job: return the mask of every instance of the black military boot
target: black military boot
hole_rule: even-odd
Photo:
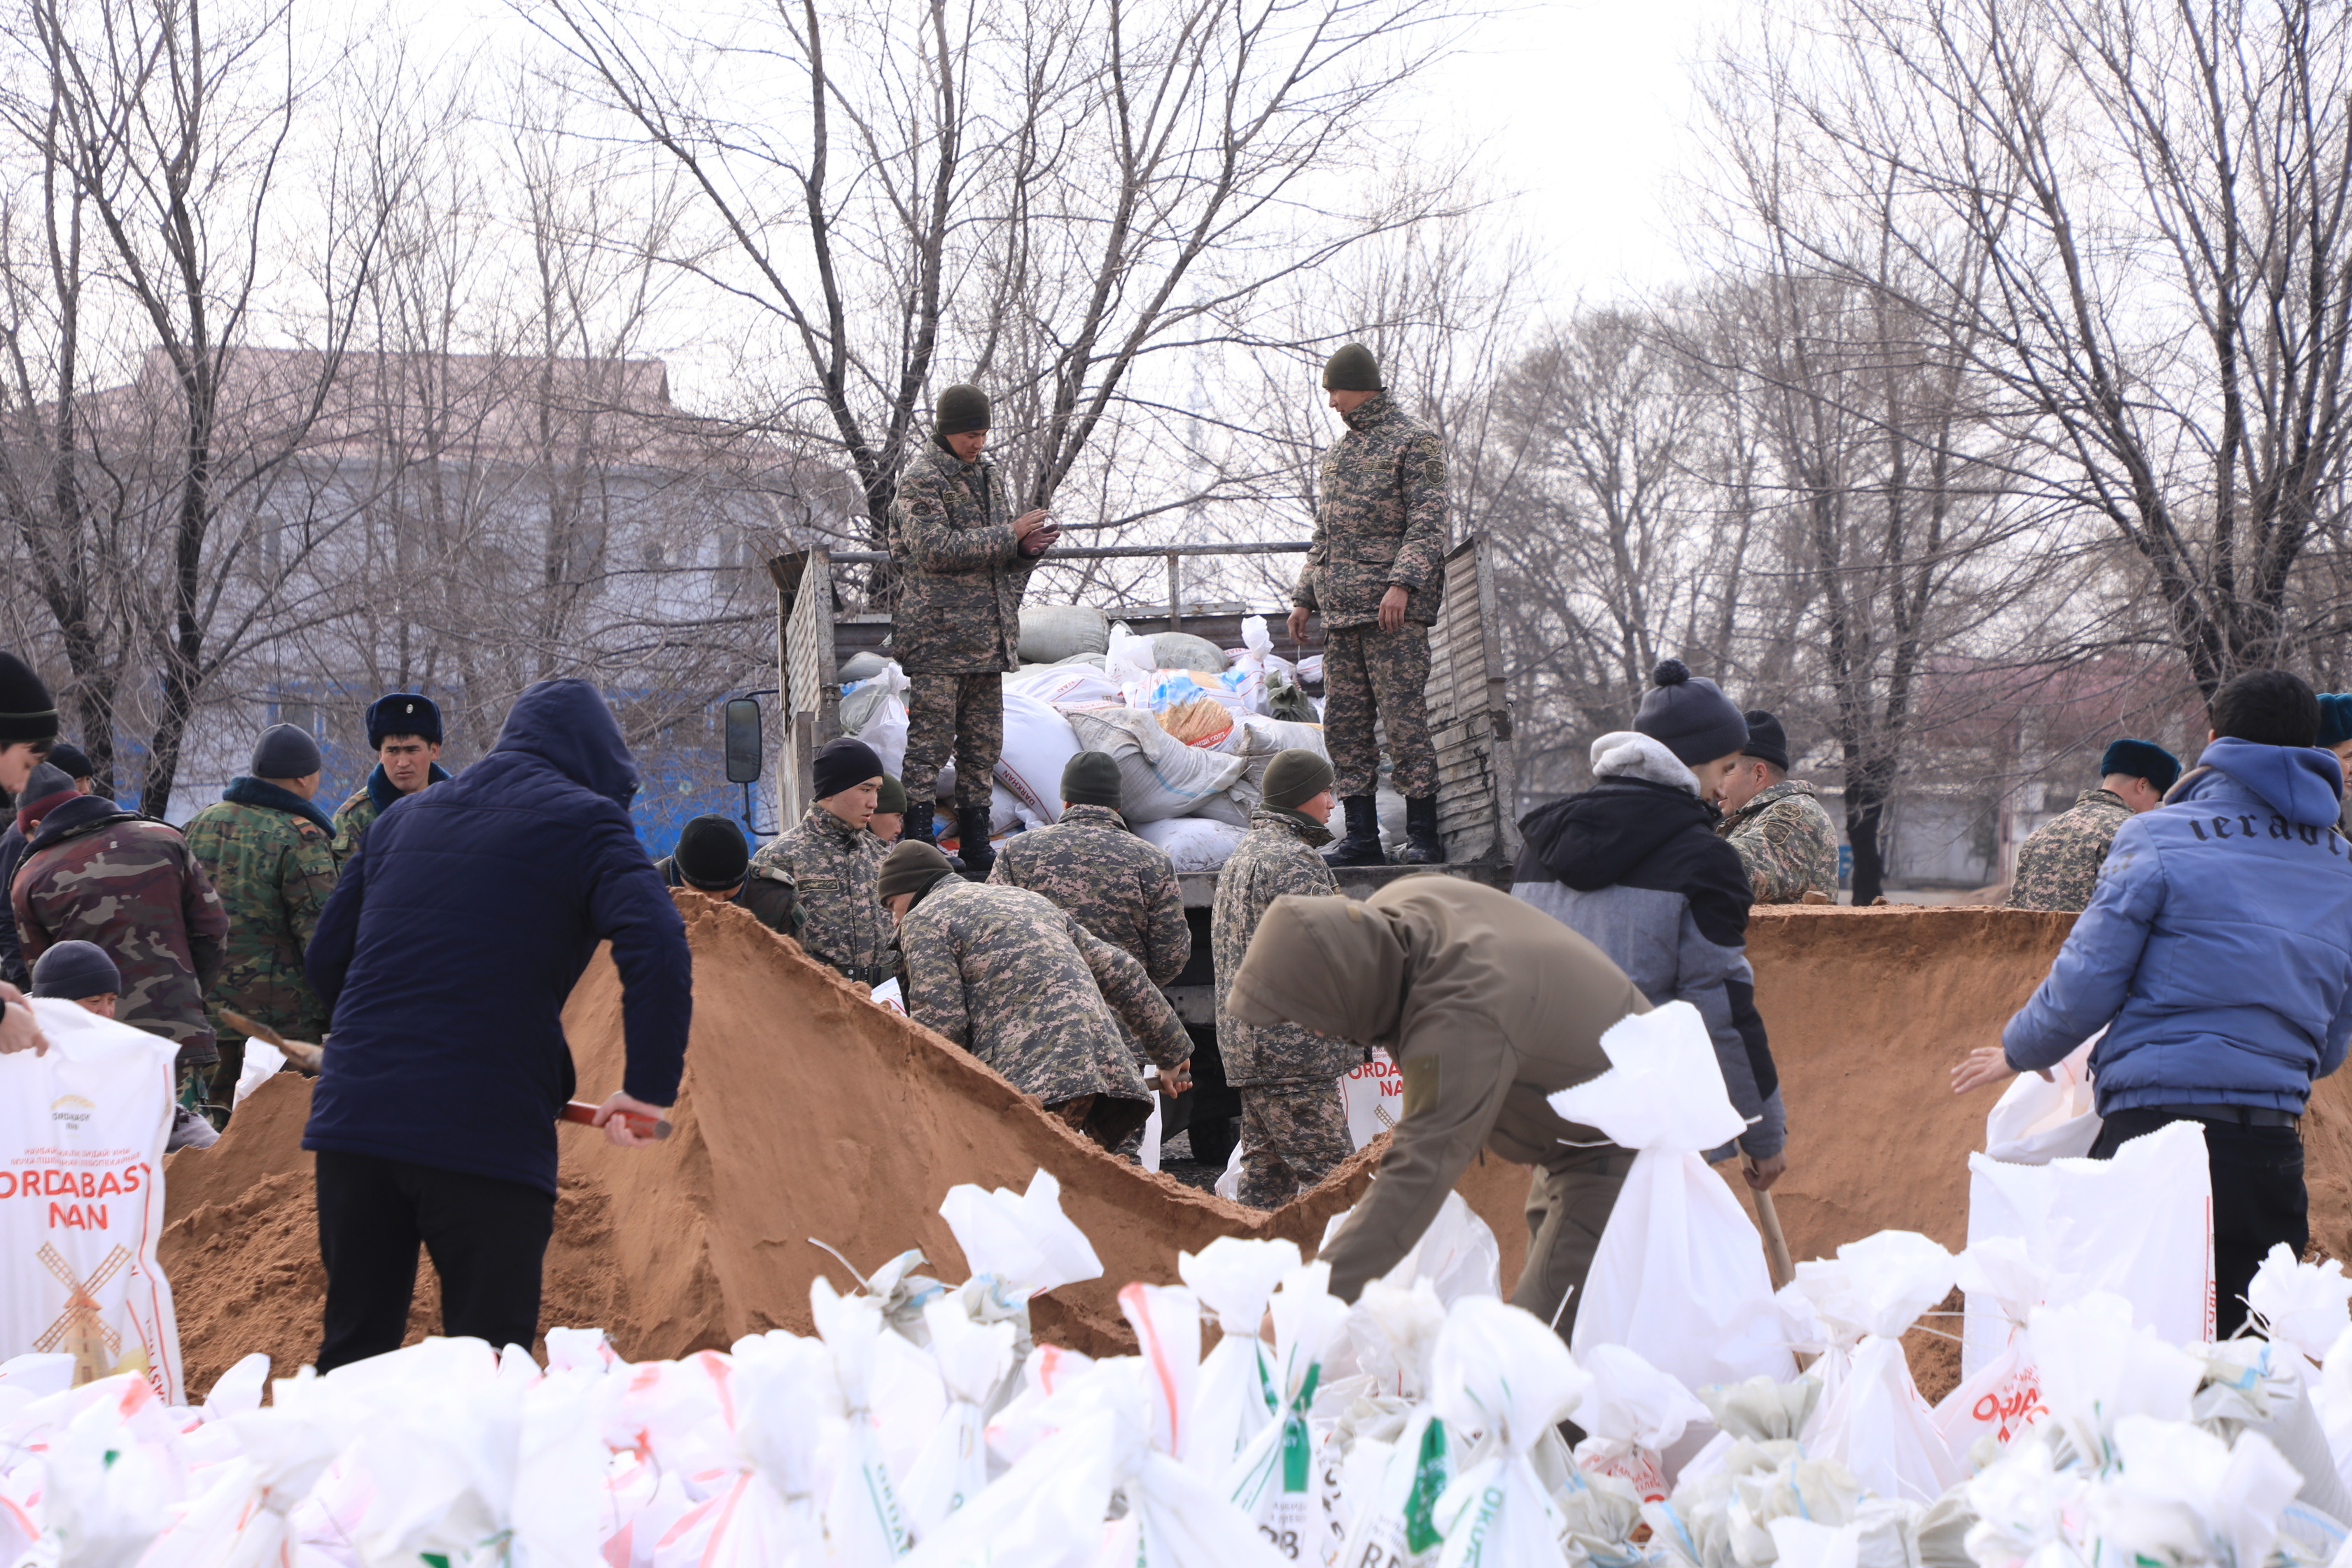
[[[902,821],[901,840],[932,844],[936,848],[934,805],[930,800],[917,801],[910,799]]]
[[[1446,862],[1446,853],[1438,831],[1436,798],[1433,797],[1407,797],[1406,843],[1396,857],[1397,863],[1402,865],[1435,865]]]
[[[1325,855],[1326,863],[1331,867],[1383,866],[1389,863],[1381,844],[1375,798],[1370,795],[1346,797],[1343,801],[1347,827],[1346,836]]]
[[[959,808],[957,815],[960,835],[959,858],[964,869],[983,878],[989,874],[995,861],[995,852],[990,840],[991,811],[987,805],[975,808]]]

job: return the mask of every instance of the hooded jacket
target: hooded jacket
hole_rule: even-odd
[[[2221,738],[2206,747],[2199,772],[2168,805],[2133,817],[2118,827],[2093,893],[2043,983],[2002,1032],[2008,1063],[2019,1071],[2053,1066],[2103,1026],[2107,1030],[2091,1058],[2100,1113],[2142,1106],[2231,1104],[2301,1112],[2314,1079],[2338,1068],[2352,1033],[2352,847],[2336,829],[2344,775],[2330,752]]]
[[[1785,1146],[1785,1118],[1763,1022],[1753,1003],[1753,973],[1743,952],[1752,897],[1737,849],[1716,833],[1716,813],[1698,797],[1698,780],[1662,742],[1633,731],[1603,735],[1592,744],[1593,789],[1537,809],[1520,823],[1524,847],[1514,873],[1513,894],[1588,938],[1622,969],[1654,1006],[1678,998],[1696,1006],[1708,1026],[1732,1103],[1751,1124],[1738,1145],[1759,1160]]]
[[[1545,1098],[1607,1069],[1599,1037],[1622,1017],[1650,1010],[1640,990],[1591,942],[1507,894],[1458,878],[1427,874],[1398,879],[1362,902],[1335,896],[1278,898],[1268,907],[1225,1000],[1227,1012],[1247,1025],[1292,1024],[1390,1052],[1402,1077],[1403,1110],[1370,1191],[1319,1257],[1331,1264],[1330,1291],[1352,1302],[1367,1280],[1385,1275],[1417,1243],[1482,1145],[1514,1162],[1552,1164],[1604,1138],[1560,1119]]]
[[[532,685],[518,699],[493,749],[457,778],[396,801],[372,826],[345,866],[308,952],[308,973],[332,1021],[303,1147],[354,1152],[557,1190],[556,1115],[577,1087],[561,1011],[600,942],[609,941],[625,988],[625,1092],[653,1105],[675,1102],[691,1016],[690,962],[680,914],[632,829],[628,809],[639,775],[604,700],[588,682],[564,679]]]

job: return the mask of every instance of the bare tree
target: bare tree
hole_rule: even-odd
[[[2207,695],[2238,668],[2277,662],[2298,642],[2297,568],[2306,549],[2338,536],[2352,426],[2345,395],[2352,317],[2352,12],[2321,0],[1826,0],[1801,35],[1753,50],[1743,63],[1755,90],[1818,150],[1809,184],[1826,205],[1860,203],[1885,216],[1885,239],[1906,261],[1897,277],[1837,228],[1792,228],[1811,268],[1899,294],[1907,310],[1966,349],[1980,394],[2013,445],[2007,483],[2046,507],[2103,518],[2145,565],[2181,655]]]
[[[1375,108],[1442,49],[1442,0],[1315,0],[1304,6],[1183,0],[1137,9],[1118,0],[1075,0],[1012,9],[874,1],[843,15],[780,1],[717,41],[684,37],[674,16],[601,0],[530,0],[522,7],[614,109],[687,174],[714,233],[707,243],[671,247],[667,258],[770,315],[802,367],[797,384],[864,490],[867,539],[879,543],[917,416],[934,381],[976,376],[999,395],[1003,468],[1028,504],[1046,505],[1130,425],[1166,433],[1165,387],[1137,389],[1156,362],[1254,339],[1252,304],[1271,284],[1310,272],[1361,238],[1408,226],[1447,205],[1441,188],[1391,179],[1359,208],[1337,209],[1328,194],[1387,161]],[[779,121],[773,91],[780,71],[795,86],[797,117]]]

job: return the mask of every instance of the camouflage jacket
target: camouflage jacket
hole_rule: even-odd
[[[803,923],[795,888],[789,873],[775,866],[753,866],[730,902],[745,909],[769,929],[788,936],[798,936]],[[671,855],[655,863],[666,884],[674,889],[686,886]]]
[[[892,922],[877,892],[877,878],[888,847],[866,829],[851,827],[820,805],[811,804],[800,825],[761,848],[751,859],[753,875],[780,875],[793,887],[801,927],[795,936],[811,957],[830,965],[853,981],[871,985],[887,980],[898,973],[898,955],[893,945]]]
[[[1717,825],[1717,834],[1730,841],[1744,864],[1755,903],[1801,903],[1808,891],[1820,891],[1834,901],[1838,888],[1837,832],[1811,782],[1784,780],[1763,790]]]
[[[1122,1021],[1152,1061],[1167,1068],[1191,1057],[1190,1039],[1171,1006],[1137,963],[1035,892],[947,878],[933,885],[898,927],[907,969],[905,997],[910,1016],[950,1039],[1048,1107],[1088,1094],[1148,1101],[1138,1061],[1120,1027]]]
[[[922,447],[901,476],[890,516],[890,551],[898,575],[893,610],[892,655],[908,675],[1007,671],[1015,668],[1020,605],[1034,563],[1020,555],[993,465],[963,463],[935,439]]]
[[[1055,825],[1013,835],[999,850],[989,882],[1036,891],[1076,918],[1089,931],[1137,959],[1156,986],[1171,984],[1190,958],[1192,941],[1172,863],[1165,851],[1132,834],[1118,813],[1107,806],[1086,805],[1066,807]]]
[[[25,955],[30,961],[58,941],[83,939],[104,948],[121,970],[124,985],[116,1012],[119,1021],[178,1041],[181,1066],[209,1066],[219,1059],[204,998],[219,973],[226,921],[221,900],[179,831],[97,796],[88,796],[57,808],[43,823],[16,876],[12,895]]]
[[[243,777],[232,781],[222,800],[199,811],[184,830],[189,848],[206,871],[228,923],[221,972],[205,995],[217,1037],[243,1037],[220,1018],[218,1009],[229,1007],[294,1038],[316,1043],[327,1029],[327,1013],[304,973],[304,954],[338,877],[330,824],[314,805],[264,781]]]
[[[1406,618],[1423,626],[1435,623],[1443,584],[1442,566],[1448,544],[1446,457],[1438,435],[1381,393],[1343,416],[1350,429],[1323,455],[1317,527],[1293,596],[1296,604],[1318,611],[1326,630],[1376,625],[1379,603],[1391,584],[1410,589]]]
[[[1251,811],[1251,830],[1219,873],[1212,922],[1218,1045],[1228,1083],[1238,1086],[1276,1081],[1338,1078],[1365,1059],[1359,1046],[1292,1025],[1249,1026],[1229,1017],[1224,1008],[1234,974],[1238,973],[1258,923],[1273,900],[1285,895],[1330,895],[1338,892],[1337,879],[1316,849],[1332,840],[1330,830],[1300,814],[1259,806]]]
[[[2081,793],[2074,806],[2035,830],[2017,851],[2016,872],[2006,907],[2023,910],[2079,911],[2086,908],[2117,829],[2134,815],[2128,805],[2113,792],[2096,788]]]
[[[338,867],[349,860],[368,826],[400,796],[379,764],[371,773],[364,784],[339,806],[331,817],[334,832],[332,846]],[[437,763],[430,764],[426,787],[449,779],[452,775]]]

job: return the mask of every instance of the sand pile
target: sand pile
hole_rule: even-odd
[[[1311,1247],[1328,1219],[1360,1194],[1377,1145],[1300,1202],[1267,1216],[1111,1159],[1046,1118],[994,1075],[940,1040],[883,1011],[736,910],[685,899],[698,974],[695,1023],[676,1136],[653,1151],[619,1151],[586,1129],[564,1129],[562,1181],[542,1324],[603,1324],[631,1359],[670,1357],[775,1325],[808,1332],[807,1286],[821,1272],[845,1285],[845,1270],[808,1238],[825,1240],[863,1271],[916,1246],[950,1279],[962,1279],[965,1262],[935,1210],[950,1184],[1022,1187],[1041,1166],[1062,1182],[1065,1209],[1096,1243],[1106,1275],[1039,1301],[1038,1334],[1094,1352],[1131,1348],[1113,1297],[1128,1279],[1174,1282],[1176,1256],[1220,1235],[1286,1236]],[[1967,1171],[1993,1090],[1957,1100],[1945,1081],[1951,1063],[1997,1032],[2047,970],[2070,919],[1984,909],[1794,910],[1759,915],[1750,949],[1789,1106],[1793,1170],[1779,1189],[1780,1215],[1800,1260],[1885,1227],[1916,1228],[1957,1249],[1965,1241]],[[249,1100],[215,1148],[170,1157],[162,1262],[176,1290],[190,1388],[200,1391],[238,1356],[258,1348],[288,1369],[316,1352],[323,1287],[299,1130],[308,1107],[308,1083],[284,1075]],[[2352,1257],[2352,1082],[2326,1081],[2305,1124],[2315,1242],[2331,1256]],[[602,1099],[621,1079],[620,994],[616,973],[600,960],[566,1010],[584,1099]],[[1524,1253],[1525,1169],[1488,1159],[1462,1187],[1498,1236],[1507,1289]],[[427,1269],[410,1321],[413,1336],[438,1321]]]

